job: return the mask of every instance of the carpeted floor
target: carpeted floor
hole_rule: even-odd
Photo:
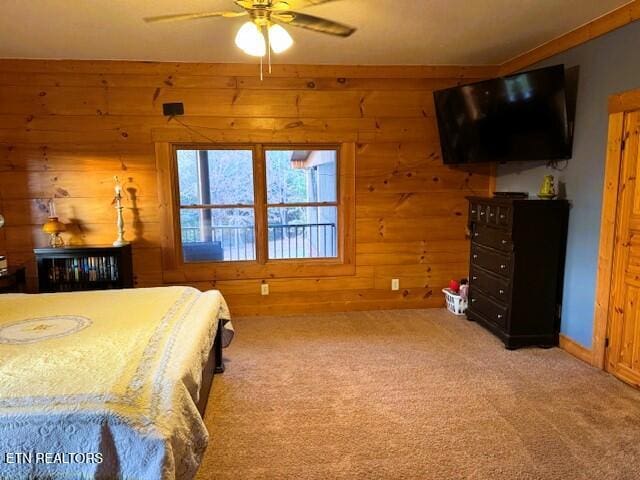
[[[524,349],[510,352],[479,326],[441,310],[417,310],[234,319],[237,337],[225,354],[227,371],[215,379],[205,421],[211,437],[198,479],[510,479],[598,479],[640,479],[640,393],[602,372],[590,367],[558,349]]]

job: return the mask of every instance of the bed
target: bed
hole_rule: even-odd
[[[143,289],[30,295],[22,294],[0,294],[0,478],[99,478],[154,479],[193,478],[209,440],[202,418],[214,370],[222,371],[221,346],[232,332],[226,303],[218,291],[200,292],[190,287],[162,287]]]

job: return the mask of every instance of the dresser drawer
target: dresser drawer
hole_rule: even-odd
[[[508,252],[513,251],[513,245],[510,232],[508,230],[489,227],[481,224],[476,224],[474,227],[472,236],[474,243],[483,245]]]
[[[474,312],[480,315],[498,326],[502,328],[506,328],[507,322],[508,307],[500,304],[492,300],[471,286],[469,293],[469,308]]]
[[[487,204],[486,223],[489,225],[498,225],[499,211],[499,206],[497,205],[489,204],[488,206]]]
[[[469,222],[478,222],[479,218],[479,205],[478,203],[470,202],[469,205]]]
[[[507,205],[502,205],[487,203],[471,202],[469,210],[469,221],[481,224],[503,227],[510,227],[511,223],[511,207]]]
[[[510,297],[510,282],[506,279],[501,278],[490,273],[476,266],[472,266],[470,274],[470,284],[472,288],[476,288],[496,299],[502,302],[508,302]]]
[[[492,219],[495,214],[492,210],[493,210],[493,206],[486,204],[478,204],[478,210],[479,214],[478,221],[479,224],[488,224],[492,223]]]
[[[488,222],[490,206],[486,204],[482,203],[471,203],[470,205],[469,220],[476,223],[487,224]]]
[[[497,205],[497,211],[496,222],[498,226],[510,227],[512,223],[511,219],[512,217],[512,210],[510,206],[506,205]]]
[[[494,273],[504,276],[510,276],[511,272],[511,255],[492,250],[481,246],[474,242],[472,242],[471,251],[471,266],[478,266]]]

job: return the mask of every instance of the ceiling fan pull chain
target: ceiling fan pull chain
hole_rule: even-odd
[[[272,73],[271,54],[271,39],[270,34],[268,26],[266,29],[267,35],[267,42],[268,62],[268,69],[270,75]]]

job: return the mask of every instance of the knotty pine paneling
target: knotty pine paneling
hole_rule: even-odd
[[[171,281],[163,276],[154,142],[293,142],[297,143],[356,142],[356,271],[354,276],[269,280],[271,295],[260,296],[260,280],[236,280],[197,282],[191,285],[201,289],[220,288],[235,314],[275,314],[341,310],[440,307],[444,304],[440,289],[450,280],[467,274],[466,195],[488,192],[491,179],[490,167],[453,168],[442,165],[431,91],[491,76],[497,72],[495,67],[368,67],[346,66],[274,66],[274,73],[260,82],[255,65],[226,65],[83,61],[0,60],[0,209],[8,223],[0,232],[0,252],[6,253],[12,263],[26,263],[31,287],[35,285],[35,265],[31,249],[47,244],[40,227],[47,217],[47,200],[55,196],[58,214],[68,227],[64,240],[74,244],[110,243],[115,237],[115,212],[112,202],[114,174],[124,182],[126,237],[134,241],[134,268],[137,286],[156,286]],[[161,116],[162,102],[184,101],[186,114],[181,120],[192,128],[188,129]],[[401,291],[390,291],[391,278],[400,278]]]

